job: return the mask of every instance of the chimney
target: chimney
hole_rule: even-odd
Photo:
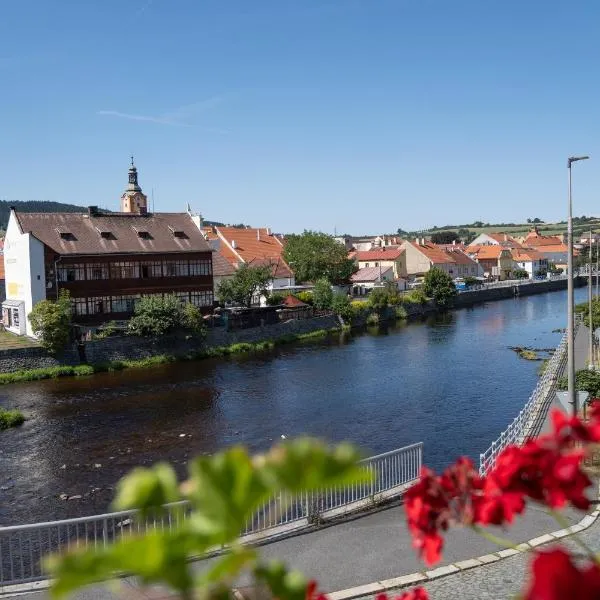
[[[271,229],[269,228],[270,227],[266,228],[267,235],[270,236],[272,235]]]
[[[508,236],[505,232],[504,234],[504,241],[507,242],[508,240]]]
[[[261,238],[260,237],[260,228],[257,228],[257,239],[259,242]]]
[[[235,249],[236,249],[236,244],[235,240],[232,240],[231,245],[232,248]]]
[[[92,217],[93,216],[97,216],[98,214],[98,207],[96,206],[88,206],[88,216]]]

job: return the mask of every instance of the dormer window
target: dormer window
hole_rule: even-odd
[[[133,227],[133,229],[137,234],[138,238],[146,240],[150,240],[153,239],[149,231],[141,228]]]
[[[173,226],[169,226],[169,229],[172,233],[174,237],[178,238],[187,239],[188,237],[184,230],[177,229]]]
[[[71,232],[64,226],[57,226],[55,229],[61,239],[67,241],[76,241],[76,239],[72,232]]]
[[[96,226],[95,228],[103,239],[116,239],[113,233],[109,230]]]

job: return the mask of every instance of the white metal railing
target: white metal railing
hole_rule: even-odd
[[[543,411],[544,417],[556,390],[559,376],[563,370],[567,359],[567,334],[565,333],[545,369],[528,401],[518,415],[512,422],[480,457],[480,474],[484,475],[493,467],[499,454],[509,445],[521,445],[532,433],[534,426],[541,416]]]
[[[562,275],[551,276],[550,278],[538,279],[529,279],[529,278],[498,281],[482,283],[474,286],[466,290],[460,290],[461,294],[477,291],[484,289],[508,287],[517,287],[522,285],[526,285],[542,283],[549,281],[560,280],[566,279],[567,275],[562,274]]]
[[[0,527],[0,593],[8,586],[45,579],[47,575],[44,570],[43,559],[46,555],[65,551],[73,547],[103,547],[120,536],[131,535],[153,529],[172,529],[189,516],[189,506],[185,501],[165,506],[162,516],[151,519],[141,519],[136,511],[125,511],[58,521],[6,527]],[[391,497],[402,494],[406,487],[419,477],[422,463],[423,443],[418,443],[365,459],[361,464],[372,476],[372,481],[302,493],[294,497],[284,494],[277,494],[258,511],[245,527],[242,536],[265,532],[290,524],[301,526],[319,522],[319,518],[340,509],[376,501],[382,496]]]

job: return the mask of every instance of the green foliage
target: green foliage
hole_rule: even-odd
[[[94,339],[104,339],[112,336],[116,334],[119,330],[115,321],[110,321],[101,327],[94,335]]]
[[[402,301],[405,303],[412,304],[416,304],[423,305],[427,303],[428,299],[425,293],[422,289],[418,288],[412,290],[404,295],[403,294]]]
[[[455,285],[451,276],[439,268],[434,267],[427,272],[424,279],[423,288],[424,293],[435,301],[436,305],[440,307],[448,307],[452,302],[457,293]]]
[[[265,563],[260,560],[257,551],[240,543],[239,536],[246,523],[263,504],[276,493],[290,495],[367,480],[367,473],[356,464],[359,456],[355,449],[345,443],[331,448],[316,440],[300,439],[288,443],[277,445],[266,454],[252,458],[242,447],[235,447],[208,457],[198,457],[190,463],[188,479],[179,485],[172,467],[162,464],[149,469],[137,469],[120,482],[113,507],[120,510],[139,509],[143,515],[160,514],[164,502],[188,500],[190,512],[186,519],[174,519],[176,526],[170,530],[150,529],[148,533],[123,536],[105,548],[74,550],[65,555],[52,557],[46,564],[53,578],[50,591],[54,598],[63,597],[86,585],[113,579],[124,573],[141,578],[142,584],[162,584],[189,600],[195,590],[200,597],[227,597],[228,589],[242,571],[248,571],[280,600],[305,600],[307,581],[298,573],[288,572],[279,562]],[[198,573],[190,559],[222,546],[228,546],[229,552],[214,559],[209,569]]]
[[[345,322],[351,321],[353,317],[353,311],[350,300],[346,294],[337,293],[334,294],[331,306],[332,309],[335,314],[340,316]]]
[[[464,277],[464,283],[468,286],[476,285],[478,282],[477,278],[472,276],[468,276]]]
[[[324,233],[306,230],[301,234],[294,234],[287,236],[283,255],[284,259],[294,272],[297,281],[316,281],[323,278],[336,284],[346,282],[356,269],[354,261],[348,258],[345,246],[335,241],[333,237]]]
[[[37,303],[33,308],[28,317],[34,333],[39,339],[42,346],[52,354],[57,354],[63,351],[70,339],[71,333],[71,329],[72,309],[68,290],[61,290],[57,301],[44,300]]]
[[[442,231],[436,232],[431,235],[431,242],[435,244],[452,244],[454,241],[459,242],[461,241],[459,234],[455,231],[449,230]]]
[[[183,327],[193,332],[198,335],[203,335],[206,333],[206,329],[201,311],[197,306],[191,303],[186,303],[183,307],[181,317]]]
[[[383,288],[373,288],[368,297],[368,303],[370,307],[375,310],[381,310],[387,307],[389,303],[389,296],[387,290]]]
[[[592,371],[585,369],[583,369],[576,372],[575,383],[575,389],[581,391],[585,391],[589,392],[591,398],[600,398],[600,372]],[[564,390],[568,389],[568,381],[567,377],[564,377],[559,380],[558,388]]]
[[[592,303],[592,320],[594,329],[600,327],[600,298],[593,298]],[[583,314],[583,321],[586,327],[590,326],[589,306],[588,302],[584,302],[579,304],[575,308],[575,312]]]
[[[267,304],[270,306],[278,306],[283,304],[288,294],[286,294],[279,292],[275,292],[270,294],[267,298]]]
[[[406,309],[402,306],[396,306],[395,311],[396,320],[397,319],[402,319],[402,320],[406,319],[408,315]]]
[[[379,313],[375,312],[374,313],[370,313],[367,317],[366,322],[367,325],[371,326],[378,325],[380,321]]]
[[[327,309],[331,308],[333,299],[333,293],[330,282],[326,279],[323,278],[316,281],[313,292],[313,305],[318,309]]]
[[[313,293],[310,291],[301,291],[294,295],[299,299],[299,300],[310,305],[314,304],[313,303]]]
[[[517,269],[513,270],[512,275],[514,279],[524,279],[529,278],[529,275],[527,271],[523,269]]]
[[[254,267],[243,263],[236,271],[233,277],[223,280],[220,285],[218,291],[218,295],[221,302],[248,307],[251,306],[253,297],[257,295],[267,295],[267,289],[270,282],[273,279],[271,267],[267,265]]]
[[[18,426],[24,423],[25,419],[22,413],[18,410],[9,410],[0,408],[0,431],[4,430],[9,428]]]
[[[128,326],[129,335],[148,336],[161,336],[178,329],[186,328],[196,332],[204,331],[201,313],[196,307],[188,303],[183,305],[178,297],[173,294],[163,296],[157,295],[143,296],[136,305],[134,315],[130,320]]]

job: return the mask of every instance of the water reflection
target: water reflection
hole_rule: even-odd
[[[256,450],[266,448],[283,434],[289,437],[305,433],[336,441],[349,438],[369,452],[380,452],[418,441],[425,441],[426,462],[439,468],[460,453],[476,457],[519,411],[535,384],[537,364],[519,359],[508,345],[555,346],[560,336],[551,330],[564,326],[565,293],[561,292],[497,302],[429,318],[422,322],[383,328],[375,334],[345,335],[325,341],[278,348],[269,353],[164,366],[150,370],[104,374],[88,378],[47,381],[0,388],[0,405],[20,408],[30,417],[22,428],[0,433],[0,523],[18,523],[106,511],[117,479],[134,466],[167,459],[183,474],[189,457],[239,443]],[[577,290],[578,297],[585,298],[585,290]],[[60,500],[61,493],[76,499]]]

